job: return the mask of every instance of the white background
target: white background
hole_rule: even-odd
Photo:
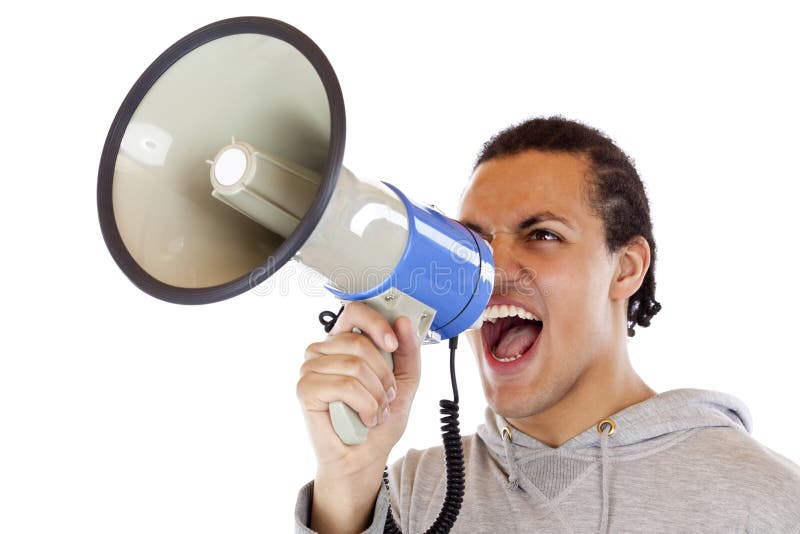
[[[142,2],[38,4],[27,13],[4,11],[2,109],[3,185],[2,226],[2,322],[0,374],[0,532],[50,532],[290,532],[296,491],[314,475],[315,466],[294,389],[305,345],[323,337],[317,312],[337,306],[331,296],[300,294],[296,276],[284,277],[286,287],[199,307],[172,306],[145,295],[129,283],[108,254],[99,231],[95,201],[97,167],[108,128],[127,91],[150,62],[179,38],[210,22],[234,16],[257,15],[282,19],[303,31],[321,47],[336,70],[345,98],[348,126],[345,164],[361,177],[390,180],[416,201],[433,202],[452,215],[478,149],[496,130],[534,115],[562,114],[604,129],[635,159],[651,199],[658,251],[657,296],[664,310],[629,343],[632,360],[642,377],[658,391],[690,386],[725,391],[743,399],[753,413],[757,440],[800,464],[800,426],[798,422],[797,271],[798,96],[796,16],[778,5],[721,3],[704,7],[572,4],[556,8],[509,4],[478,8],[456,3],[440,7],[405,2],[390,9],[369,4],[240,2],[183,4]],[[445,345],[423,350],[423,379],[407,433],[393,455],[438,444],[438,398],[450,396]],[[463,342],[458,365],[464,432],[472,432],[482,419],[484,400],[469,347]]]

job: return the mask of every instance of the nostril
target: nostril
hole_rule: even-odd
[[[511,288],[515,288],[520,285],[520,280],[528,280],[529,276],[525,276],[524,267],[521,267],[518,263],[505,261],[501,262],[495,261],[495,285],[502,287],[506,285],[509,289],[503,292],[509,292]],[[526,287],[530,284],[523,283],[521,287]]]

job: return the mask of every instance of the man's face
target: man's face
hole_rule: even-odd
[[[609,295],[616,256],[607,253],[602,220],[591,212],[587,202],[587,189],[590,172],[588,163],[583,157],[569,154],[526,151],[516,155],[501,157],[482,163],[475,171],[462,199],[459,219],[491,242],[496,270],[494,294],[490,304],[515,303],[542,320],[541,327],[523,319],[498,319],[494,324],[486,322],[480,331],[469,331],[467,335],[477,357],[487,401],[496,412],[508,418],[521,418],[536,414],[550,407],[599,370],[612,350],[620,325],[613,325]],[[564,222],[548,219],[552,215],[563,218]]]

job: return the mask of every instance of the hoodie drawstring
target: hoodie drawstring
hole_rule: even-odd
[[[608,503],[609,499],[608,490],[608,475],[609,467],[607,462],[608,456],[608,438],[616,431],[616,423],[611,419],[604,419],[598,423],[597,430],[600,434],[601,456],[602,499],[602,503],[601,520],[599,528],[599,532],[603,534],[608,531]]]
[[[604,534],[608,532],[608,515],[609,503],[608,480],[610,467],[608,461],[608,439],[616,430],[616,424],[612,419],[608,418],[601,421],[597,424],[597,430],[600,435],[601,457],[602,503],[601,519],[599,529],[600,534]],[[509,426],[504,426],[501,432],[501,435],[509,472],[507,488],[511,490],[515,490],[519,489],[519,469],[516,463],[513,448],[513,439],[511,430]]]
[[[515,461],[512,445],[512,436],[511,429],[506,425],[501,432],[502,440],[506,457],[507,463],[509,467],[509,474],[507,488],[513,490],[519,489],[519,475],[518,468]]]

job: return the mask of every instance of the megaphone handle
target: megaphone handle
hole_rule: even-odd
[[[335,431],[342,441],[348,445],[355,445],[363,443],[366,439],[369,429],[362,421],[357,412],[341,401],[334,401],[329,404],[329,411],[332,424]],[[393,372],[393,359],[391,353],[378,349]],[[364,334],[359,328],[355,327],[351,330],[355,333]]]

